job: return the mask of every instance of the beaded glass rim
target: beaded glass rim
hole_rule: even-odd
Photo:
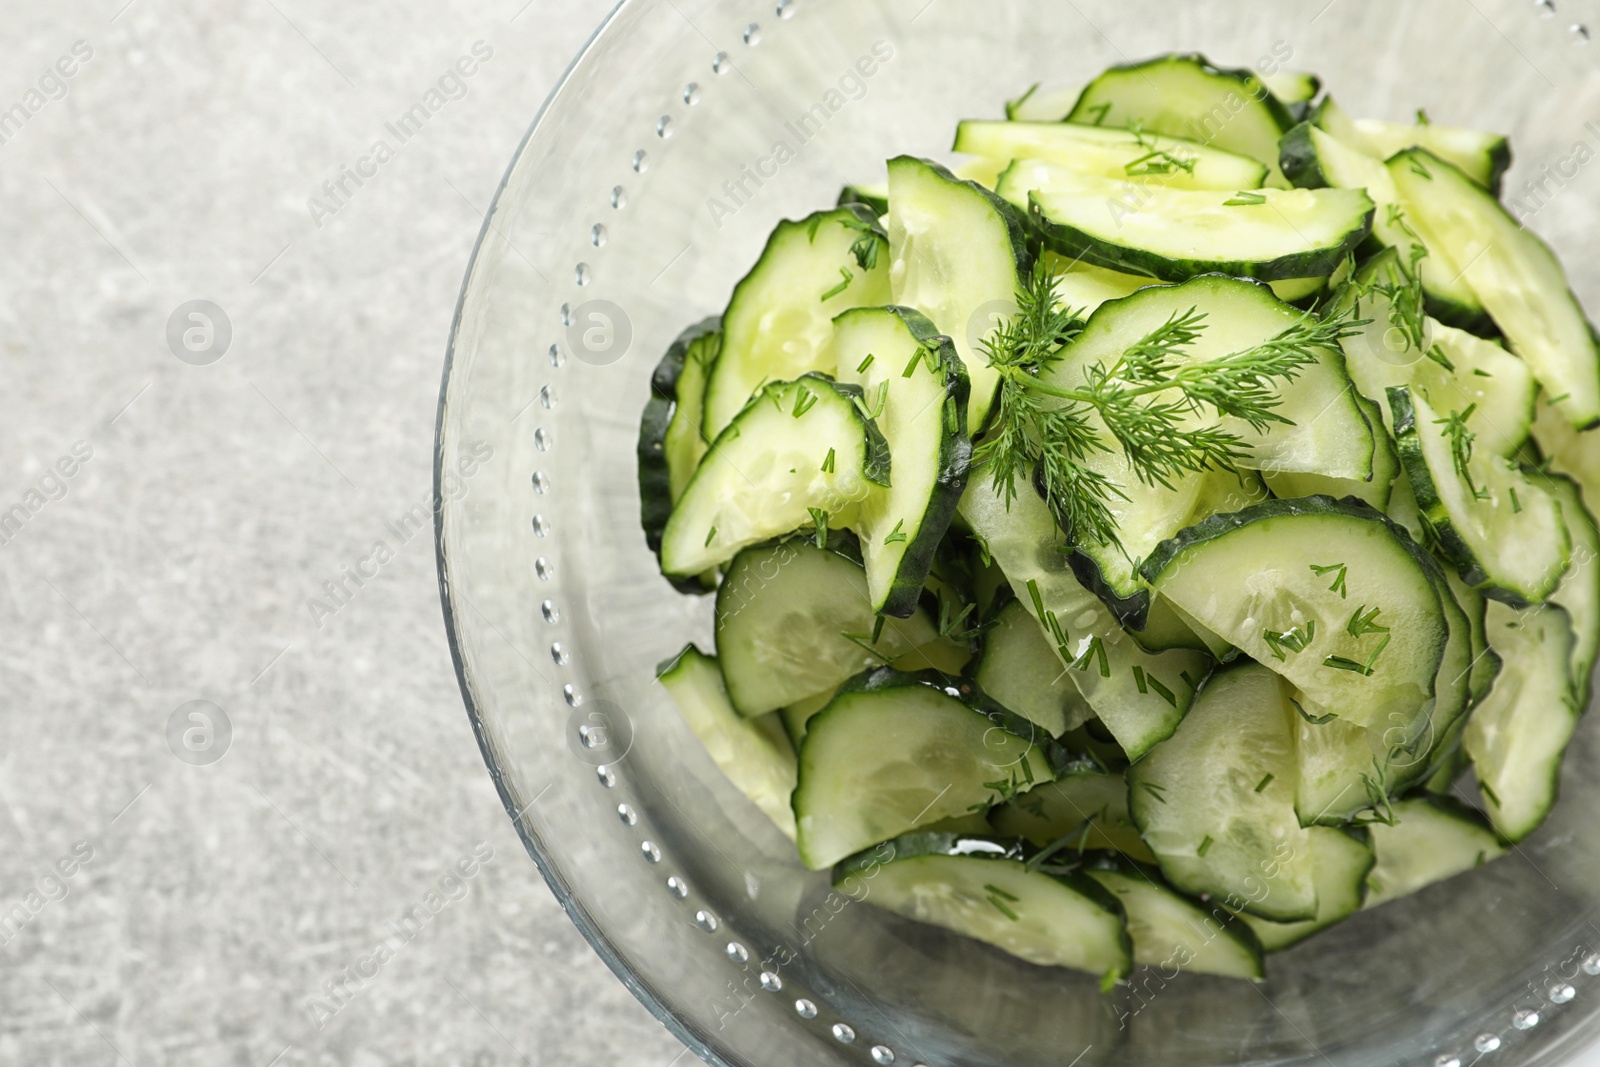
[[[632,0],[619,0],[563,73],[526,132],[501,179],[469,259],[446,350],[436,427],[434,482],[435,549],[448,642],[467,712],[487,766],[496,767],[484,723],[473,699],[458,642],[445,555],[442,490],[446,401],[466,297],[498,203],[530,140],[561,91]],[[791,997],[794,1016],[814,1025],[841,1046],[860,1048],[865,1058],[882,1067],[905,1061],[913,1067],[926,1067],[884,1041],[862,1038],[854,1025],[828,1010],[825,1000],[751,961],[766,957],[750,949],[709,907],[696,907],[689,884],[674,873],[664,878],[661,887],[691,915],[694,925],[707,935],[728,937],[723,954],[746,988]],[[723,1067],[736,1067],[666,1006],[657,993],[634,975],[546,859],[501,775],[494,774],[497,790],[529,854],[568,915],[601,958],[663,1025],[707,1062]],[[1529,990],[1540,998],[1537,1006],[1514,1006],[1499,1026],[1489,1022],[1460,1051],[1442,1051],[1432,1060],[1434,1067],[1470,1067],[1491,1053],[1516,1045],[1556,1009],[1577,999],[1576,976],[1600,977],[1600,951],[1552,963],[1571,965],[1571,975],[1558,971],[1539,987],[1530,981]],[[663,152],[673,136],[675,114],[701,105],[711,84],[732,69],[730,54],[718,50],[709,58],[710,83],[695,78],[705,59],[699,57],[641,142]],[[569,284],[581,292],[593,279],[591,259],[604,254],[611,228],[599,221],[582,228]],[[622,831],[637,834],[642,861],[659,868],[667,860],[639,809],[624,799],[615,808]],[[748,50],[799,12],[801,0],[754,0],[752,15],[770,9],[780,24],[773,28],[752,17],[737,33]],[[629,175],[642,176],[650,167],[651,149],[638,147],[624,159],[625,175],[611,185],[607,200],[615,217],[627,207]],[[1554,22],[1575,46],[1588,46],[1593,35],[1585,22],[1557,22],[1557,0],[1533,0],[1534,16]],[[553,383],[545,383],[536,398],[547,420],[532,432],[536,450],[548,453],[555,443],[550,423],[558,401]],[[614,763],[596,767],[597,787],[609,790],[625,788]],[[544,470],[532,470],[528,478],[535,497],[548,497],[552,484]],[[557,639],[547,649],[556,668],[572,666],[572,651]],[[560,610],[554,598],[541,599],[540,616],[551,626],[560,626]],[[540,553],[533,566],[541,583],[555,579],[555,563]],[[560,340],[548,345],[549,368],[559,372],[568,359]],[[536,538],[545,539],[552,530],[548,519],[536,510],[528,527]],[[573,683],[560,686],[565,704],[576,709],[585,698]],[[571,303],[563,301],[559,309],[562,327],[571,325]],[[590,744],[579,726],[578,743]]]

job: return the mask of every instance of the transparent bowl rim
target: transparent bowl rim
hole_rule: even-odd
[[[543,844],[519,811],[489,745],[486,724],[469,685],[459,639],[444,540],[444,438],[448,393],[466,301],[494,214],[522,157],[544,120],[573,77],[623,11],[637,0],[619,0],[587,39],[562,72],[518,144],[494,192],[470,254],[454,310],[445,352],[435,424],[433,456],[433,506],[435,558],[446,638],[465,709],[482,756],[503,805],[529,855],[569,919],[614,974],[671,1034],[713,1067],[737,1067],[668,1007],[659,992],[636,974],[590,916],[546,855]]]

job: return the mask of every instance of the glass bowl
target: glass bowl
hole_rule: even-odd
[[[640,531],[635,456],[636,431],[655,362],[682,326],[719,312],[776,221],[831,204],[843,182],[880,180],[884,159],[904,151],[943,159],[958,118],[990,116],[1032,83],[1075,84],[1109,65],[1168,51],[1202,51],[1220,64],[1316,70],[1351,112],[1400,120],[1423,106],[1438,120],[1510,132],[1519,159],[1505,187],[1528,224],[1556,245],[1580,297],[1600,309],[1600,166],[1600,60],[1574,0],[1409,0],[1405,3],[1109,0],[783,0],[626,0],[607,20],[552,95],[513,160],[485,224],[456,313],[438,423],[438,549],[444,610],[465,700],[488,766],[533,858],[575,923],[626,985],[702,1058],[724,1065],[930,1064],[1182,1067],[1234,1063],[1439,1064],[1568,1062],[1592,1044],[1600,1000],[1600,829],[1594,720],[1584,720],[1565,765],[1562,802],[1542,830],[1500,862],[1356,918],[1273,959],[1265,985],[1144,970],[1106,994],[1090,976],[1040,968],[836,893],[720,774],[653,680],[653,665],[692,639],[711,649],[709,603],[675,593],[659,575]]]

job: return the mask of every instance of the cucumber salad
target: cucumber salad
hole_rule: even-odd
[[[711,600],[716,654],[690,646],[659,668],[659,680],[724,774],[792,840],[805,867],[867,882],[870,904],[981,940],[1030,963],[1088,971],[1107,989],[1142,963],[1260,981],[1265,958],[1332,924],[1493,860],[1536,829],[1554,805],[1562,754],[1586,705],[1600,631],[1600,536],[1587,502],[1600,496],[1600,361],[1595,336],[1553,253],[1498,202],[1510,153],[1505,137],[1441,124],[1351,118],[1311,75],[1221,69],[1192,54],[1108,69],[1081,90],[1030,89],[997,119],[959,123],[952,167],[907,155],[888,160],[886,183],[847,186],[834,206],[779,225],[720,315],[685,329],[656,368],[638,442],[643,528],[664,576],[682,592]]]

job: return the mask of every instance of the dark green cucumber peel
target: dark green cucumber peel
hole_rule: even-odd
[[[864,190],[856,186],[847,185],[841,191],[837,200],[837,207],[863,207],[873,213],[873,222],[888,213],[889,207],[887,198]]]
[[[1283,135],[1279,145],[1279,166],[1286,179],[1295,187],[1309,189],[1325,188],[1329,185],[1321,169],[1320,159],[1310,135],[1312,122],[1300,122]]]
[[[957,510],[970,473],[973,447],[966,428],[970,389],[969,375],[953,344],[924,314],[908,307],[893,306],[886,309],[900,318],[914,338],[937,357],[945,379],[945,403],[954,405],[956,432],[946,432],[941,440],[936,487],[915,540],[907,547],[890,593],[880,613],[895,618],[907,618],[916,610],[933,563]]]
[[[896,160],[911,159],[924,166],[943,179],[970,188],[990,204],[1005,222],[1015,262],[1018,279],[1028,279],[1033,268],[1036,244],[1033,238],[1032,227],[1015,206],[990,189],[974,181],[959,178],[943,165],[922,157],[905,154],[890,159],[888,165],[892,168]],[[957,324],[964,329],[967,324]]]
[[[642,414],[637,449],[638,473],[641,507],[641,522],[649,549],[656,554],[659,564],[662,535],[675,502],[671,493],[671,473],[664,442],[678,405],[677,388],[689,352],[694,343],[720,330],[720,316],[711,316],[684,330],[672,343],[652,374],[651,394]],[[705,594],[715,587],[698,576],[685,579],[669,577],[669,581],[678,591],[688,594]]]
[[[837,693],[841,695],[848,692],[869,692],[913,686],[927,686],[955,699],[988,718],[999,728],[1029,742],[1038,749],[1054,773],[1059,775],[1066,772],[1074,763],[1073,755],[1045,731],[1024,717],[1011,711],[982,692],[971,678],[952,678],[933,670],[906,672],[885,666],[868,670],[842,683]]]
[[[1128,596],[1121,595],[1110,582],[1105,579],[1097,562],[1084,553],[1075,549],[1068,556],[1069,565],[1079,582],[1096,595],[1122,626],[1130,632],[1143,630],[1148,626],[1151,595],[1149,589],[1140,589]]]

